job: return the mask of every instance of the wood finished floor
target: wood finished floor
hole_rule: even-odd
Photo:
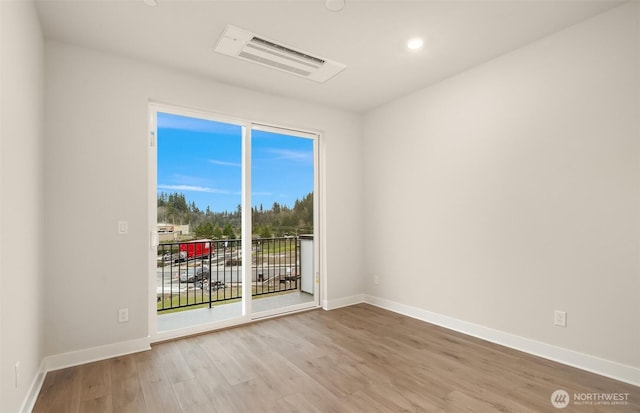
[[[48,373],[33,411],[61,413],[126,412],[147,413],[178,412],[511,412],[640,412],[640,388],[522,353],[371,306],[363,304],[330,311],[316,310],[156,345],[149,351],[56,371]],[[550,402],[551,392],[564,388],[573,398],[573,393],[628,393],[628,405],[571,405],[561,410],[555,409]]]

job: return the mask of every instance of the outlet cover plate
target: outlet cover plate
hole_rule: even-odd
[[[118,320],[120,323],[127,322],[129,321],[128,308],[118,309]]]
[[[559,310],[555,310],[554,315],[554,323],[556,326],[565,327],[567,326],[567,313],[564,311]]]

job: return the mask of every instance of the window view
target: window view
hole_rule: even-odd
[[[314,173],[313,140],[254,129],[252,133],[252,202],[253,206],[252,217],[254,234],[264,238],[273,237],[283,237],[313,233],[313,201]]]
[[[279,297],[279,303],[256,307],[258,311],[308,301],[313,298],[313,257],[312,248],[314,228],[314,140],[257,129],[251,130],[251,216],[252,220],[251,261],[251,279],[242,273],[242,175],[246,165],[242,165],[243,126],[160,112],[157,116],[157,228],[160,244],[157,250],[157,309],[159,315],[200,308],[220,308],[225,304],[239,304],[242,298],[244,276],[251,283],[252,298]],[[228,313],[238,316],[241,310]],[[255,300],[266,303],[270,300]]]
[[[288,305],[313,301],[314,287],[313,255],[314,211],[313,193],[314,185],[314,139],[254,128],[251,133],[252,199],[253,246],[252,293],[254,297],[265,297],[276,294],[280,297],[276,299],[255,300],[253,308],[255,312],[270,310]]]
[[[167,313],[190,308],[210,307],[215,304],[240,301],[242,294],[241,250],[239,238],[241,228],[242,126],[165,113],[157,113],[157,227],[160,244],[157,251],[157,275],[158,285],[157,308],[159,312]]]

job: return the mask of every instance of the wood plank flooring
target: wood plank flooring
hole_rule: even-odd
[[[330,311],[316,310],[156,345],[149,351],[55,371],[48,373],[33,411],[58,413],[129,412],[141,413],[220,412],[475,412],[640,412],[640,388],[529,355],[371,306],[363,304]],[[561,410],[554,408],[550,400],[552,392],[562,388],[573,398],[574,393],[628,393],[626,405],[589,404],[577,405],[573,403]]]

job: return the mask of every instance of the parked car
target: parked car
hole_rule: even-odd
[[[225,283],[222,281],[213,281],[211,285],[211,291],[215,291],[226,288],[225,287]],[[199,281],[195,283],[195,287],[201,289],[208,290],[209,288],[209,283],[206,277],[203,281]]]
[[[208,266],[200,266],[194,267],[189,268],[184,272],[181,273],[179,278],[181,282],[192,282],[201,281],[209,278],[210,272]]]
[[[172,262],[176,263],[185,261],[187,258],[187,252],[183,251],[179,251],[181,252],[171,254],[169,253],[165,253],[162,257],[162,261],[165,262]]]

